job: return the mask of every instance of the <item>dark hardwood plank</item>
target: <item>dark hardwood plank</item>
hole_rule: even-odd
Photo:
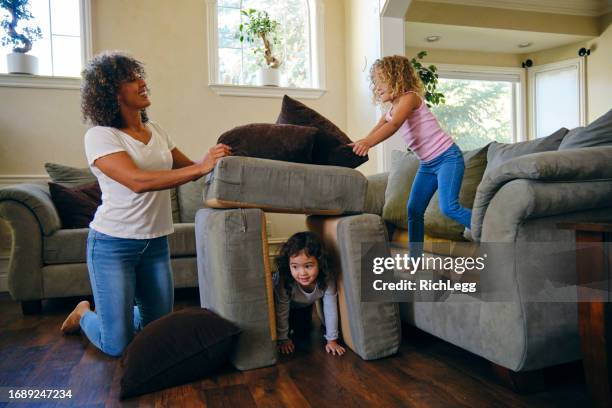
[[[73,405],[116,407],[236,407],[306,407],[347,406],[354,407],[541,407],[588,406],[587,390],[578,365],[550,369],[560,377],[547,384],[548,388],[543,392],[527,396],[516,394],[495,382],[488,361],[413,328],[404,332],[404,340],[397,355],[386,359],[366,362],[350,351],[342,357],[328,355],[324,350],[321,330],[315,323],[310,343],[289,357],[281,357],[276,366],[241,372],[228,365],[223,367],[216,375],[195,382],[123,401],[119,400],[122,370],[117,359],[106,356],[89,343],[82,335],[64,336],[59,332],[60,323],[79,299],[50,300],[44,303],[43,314],[36,316],[22,316],[20,305],[0,293],[0,385],[29,387],[53,384],[72,389]],[[198,306],[197,290],[184,297],[177,296],[175,310]],[[65,403],[56,403],[57,407],[70,406]]]

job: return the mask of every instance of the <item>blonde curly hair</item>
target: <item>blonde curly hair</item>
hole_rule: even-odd
[[[393,99],[408,91],[413,91],[424,97],[424,87],[418,75],[412,65],[410,59],[404,56],[394,55],[377,59],[373,64],[370,70],[370,87],[372,91],[374,103],[382,103],[379,98],[376,92],[376,84],[378,80],[388,84]]]

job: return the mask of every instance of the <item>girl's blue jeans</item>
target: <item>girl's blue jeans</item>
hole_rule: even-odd
[[[459,195],[464,173],[464,161],[462,153],[457,145],[453,144],[450,148],[436,158],[426,162],[421,162],[413,183],[407,204],[410,257],[420,257],[423,251],[424,229],[424,217],[425,211],[434,193],[438,190],[440,210],[446,216],[469,228],[471,224],[471,210],[462,207],[459,202]]]
[[[172,311],[174,291],[167,236],[150,239],[127,239],[114,237],[101,233],[90,228],[87,243],[87,263],[95,304],[95,312],[88,312],[81,318],[80,325],[84,333],[93,344],[105,353],[112,356],[119,356],[134,337],[135,332],[151,322]]]

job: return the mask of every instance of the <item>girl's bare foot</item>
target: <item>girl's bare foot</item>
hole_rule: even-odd
[[[61,326],[61,330],[64,334],[68,334],[78,332],[80,328],[80,319],[86,312],[91,310],[90,303],[87,301],[82,301],[77,304],[74,310],[70,313]]]

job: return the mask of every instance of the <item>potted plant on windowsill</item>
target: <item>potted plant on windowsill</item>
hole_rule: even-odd
[[[240,24],[237,35],[242,44],[245,40],[251,44],[255,44],[261,41],[263,47],[256,46],[253,51],[256,54],[262,54],[265,61],[265,66],[261,67],[259,73],[260,85],[267,86],[280,86],[280,75],[279,68],[281,64],[280,60],[273,53],[273,45],[277,45],[280,43],[278,36],[279,22],[271,18],[267,12],[253,9],[249,9],[240,11],[248,20],[244,23]]]
[[[2,46],[13,45],[12,53],[7,54],[7,67],[9,73],[26,74],[34,75],[38,73],[38,57],[26,54],[32,49],[32,42],[42,37],[41,29],[37,26],[25,27],[21,28],[21,33],[17,31],[17,27],[20,21],[26,21],[34,18],[28,8],[29,4],[29,0],[0,0],[0,7],[9,13],[4,15],[0,25],[6,31],[7,35],[2,37]]]

